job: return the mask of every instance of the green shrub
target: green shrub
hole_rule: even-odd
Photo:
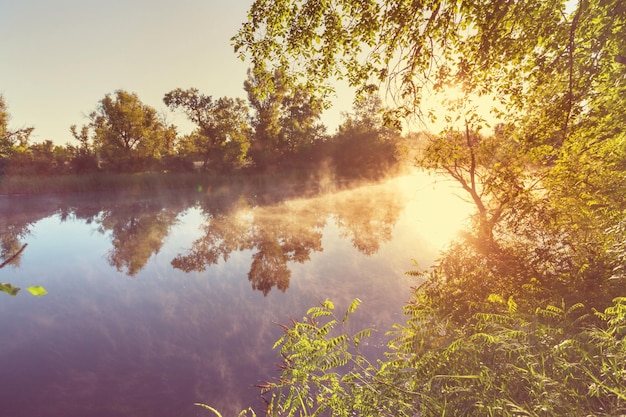
[[[385,360],[373,362],[359,351],[360,342],[369,335],[368,329],[351,335],[345,328],[345,323],[358,302],[352,304],[341,320],[335,315],[333,304],[329,301],[310,309],[303,320],[284,327],[285,333],[276,344],[283,359],[279,380],[262,385],[262,389],[271,395],[268,415],[283,416],[327,415],[340,416],[556,416],[613,416],[626,414],[626,298],[616,298],[613,305],[597,315],[601,325],[583,325],[587,318],[580,304],[567,308],[551,306],[528,313],[519,311],[515,302],[493,295],[489,300],[502,311],[495,313],[477,313],[466,326],[456,326],[423,303],[418,289],[414,300],[405,307],[406,323],[395,328]]]

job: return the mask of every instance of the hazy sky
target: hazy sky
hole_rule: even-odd
[[[137,93],[142,102],[168,115],[168,121],[178,126],[180,133],[188,133],[193,127],[182,114],[169,112],[162,101],[164,94],[176,88],[197,88],[203,93],[217,98],[222,96],[247,98],[243,86],[249,64],[237,58],[229,41],[247,18],[247,10],[254,0],[0,0],[0,92],[4,97],[12,118],[9,123],[11,128],[36,127],[31,139],[35,143],[49,139],[61,145],[74,141],[68,129],[73,124],[80,125],[88,123],[87,117],[105,95],[120,89]],[[351,90],[344,86],[339,88],[334,108],[326,112],[323,120],[332,134],[342,119],[341,112],[351,111],[353,95]],[[481,110],[485,115],[493,104],[493,100],[482,99]],[[443,126],[428,126],[433,131],[439,131]]]
[[[49,139],[60,145],[74,140],[68,130],[71,124],[83,125],[87,122],[86,117],[106,94],[121,89],[137,93],[141,101],[161,111],[168,110],[162,101],[163,95],[172,89],[197,87],[203,94],[246,98],[243,86],[248,65],[235,57],[230,39],[246,19],[251,0],[59,0],[0,0],[0,92],[4,97],[12,117],[9,125],[13,128],[34,126],[33,143]],[[190,128],[184,116],[171,114],[168,120],[187,132]],[[346,108],[336,109],[326,122],[333,132],[340,110],[349,110],[349,99]]]

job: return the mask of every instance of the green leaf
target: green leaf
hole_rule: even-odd
[[[518,307],[512,296],[510,296],[507,302],[509,313],[514,313],[516,312]]]
[[[361,302],[361,300],[357,298],[355,298],[352,302],[345,314],[343,318],[342,323],[345,323],[348,319],[349,315],[354,312]]]
[[[359,347],[358,346],[363,338],[372,336],[371,335],[371,329],[364,329],[353,336],[353,340],[355,347]]]
[[[504,303],[504,299],[500,295],[491,293],[493,294],[491,294],[489,295],[487,300],[490,302],[495,303],[499,303],[503,304]]]
[[[16,287],[8,283],[0,283],[0,291],[4,292],[12,296],[16,296],[20,289],[19,287]]]
[[[47,293],[47,291],[41,286],[31,286],[25,289],[34,296],[39,296],[46,295]]]

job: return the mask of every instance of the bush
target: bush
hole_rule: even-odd
[[[280,346],[283,359],[281,377],[276,381],[262,385],[263,390],[272,395],[268,411],[269,415],[316,415],[327,413],[336,416],[369,415],[374,416],[494,416],[588,416],[616,416],[626,412],[626,298],[616,298],[613,305],[597,315],[601,325],[583,326],[585,316],[580,314],[583,305],[547,307],[528,314],[520,312],[512,299],[506,301],[495,295],[489,299],[502,310],[497,313],[477,313],[466,327],[453,326],[423,302],[421,290],[417,290],[413,302],[405,307],[406,325],[396,327],[385,360],[372,362],[359,351],[360,342],[370,334],[367,330],[352,334],[345,332],[344,324],[359,303],[354,302],[340,321],[335,315],[333,304],[328,301],[309,310],[305,318],[289,327],[284,326],[285,333],[274,346]],[[342,332],[333,333],[340,324]]]

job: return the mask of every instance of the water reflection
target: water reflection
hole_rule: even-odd
[[[349,238],[356,249],[367,255],[375,254],[382,243],[391,240],[391,231],[404,205],[403,196],[395,187],[386,184],[337,193],[327,196],[290,201],[275,205],[253,207],[243,198],[226,213],[206,210],[206,219],[203,229],[204,235],[195,241],[186,253],[178,255],[172,262],[173,267],[186,271],[204,271],[208,265],[215,265],[221,260],[226,261],[232,252],[248,250],[252,252],[252,260],[248,274],[253,289],[261,291],[265,296],[274,286],[283,292],[288,288],[291,275],[289,262],[302,263],[309,260],[312,252],[322,252],[322,231],[329,219],[333,219],[340,229],[342,237]]]
[[[57,196],[0,200],[0,238],[19,246],[28,243],[19,267],[1,269],[2,280],[19,283],[25,277],[48,290],[46,297],[7,297],[0,305],[0,387],[0,401],[4,414],[14,417],[100,416],[169,417],[191,417],[204,414],[192,406],[194,402],[208,402],[231,416],[248,404],[263,408],[254,384],[275,375],[276,352],[270,348],[281,332],[273,323],[300,318],[317,299],[331,298],[341,310],[355,297],[363,299],[363,309],[355,314],[354,329],[366,327],[384,329],[399,319],[402,303],[408,299],[412,278],[403,275],[415,257],[425,267],[437,254],[437,247],[428,243],[433,237],[422,235],[420,221],[435,230],[438,223],[449,225],[453,216],[437,209],[435,196],[411,178],[310,198],[287,198],[277,190],[212,189],[211,194],[181,191],[162,198],[139,195],[114,196],[95,194],[87,197]],[[384,331],[375,333],[370,346],[373,350],[385,342]],[[425,206],[432,209],[433,217],[424,216]]]
[[[46,200],[47,205],[35,202],[32,198],[24,198],[17,208],[5,204],[0,231],[0,256],[5,259],[17,252],[30,232],[31,225],[43,218],[57,213],[63,222],[72,219],[82,219],[88,224],[95,225],[95,230],[109,238],[111,246],[106,255],[109,265],[131,277],[137,275],[154,255],[158,254],[180,214],[191,207],[200,207],[205,219],[200,227],[203,235],[171,260],[172,266],[185,272],[203,271],[209,266],[227,261],[233,252],[250,251],[251,257],[248,278],[254,290],[261,291],[265,296],[274,287],[284,292],[289,286],[291,275],[290,264],[307,262],[313,253],[322,251],[322,230],[330,220],[338,226],[342,237],[350,240],[356,249],[367,256],[377,252],[381,244],[390,240],[392,230],[404,205],[403,196],[392,183],[344,191],[314,198],[281,200],[275,192],[270,200],[268,194],[252,190],[245,193],[229,193],[222,191],[217,199],[212,195],[188,195],[184,198],[157,200],[131,195],[108,199],[101,197],[84,202],[69,197]],[[259,194],[263,195],[268,204],[259,204]],[[21,258],[17,257],[11,262],[17,266]],[[23,210],[26,205],[37,210]]]
[[[0,215],[0,263],[8,262],[11,266],[19,267],[22,254],[20,250],[23,247],[25,238],[31,233],[31,225],[46,215],[35,212],[35,213],[16,208],[13,210],[8,209]]]
[[[159,252],[165,239],[169,233],[171,226],[175,224],[178,213],[176,210],[163,208],[155,203],[133,203],[133,204],[102,210],[97,220],[98,231],[104,234],[110,233],[112,248],[107,254],[107,258],[111,266],[115,267],[117,271],[125,271],[127,275],[134,276],[145,266],[150,258]]]
[[[7,259],[21,247],[26,238],[30,236],[32,226],[40,220],[57,214],[62,222],[73,219],[80,219],[94,226],[99,233],[110,237],[111,248],[106,255],[110,265],[119,271],[133,277],[145,266],[151,256],[157,254],[179,214],[195,202],[196,196],[189,194],[182,198],[180,194],[174,194],[172,199],[135,194],[117,195],[96,194],[85,196],[80,195],[68,196],[50,196],[39,198],[27,196],[19,197],[4,197],[0,204],[0,258]],[[10,262],[13,266],[19,266],[20,256]]]

